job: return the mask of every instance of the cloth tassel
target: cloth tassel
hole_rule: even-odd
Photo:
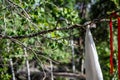
[[[119,80],[120,80],[120,17],[118,17],[118,76]]]
[[[113,37],[112,30],[113,32],[112,25],[112,18],[110,18],[109,27],[110,25],[110,74],[113,74],[113,67],[114,69],[113,60],[113,54],[114,56],[113,47]]]
[[[120,80],[120,17],[115,13],[111,15],[110,20],[109,27],[110,25],[110,74],[113,74],[114,65],[112,64],[114,64],[113,61],[113,54],[114,56],[113,47],[113,40],[112,27],[112,17],[117,17],[118,23],[118,79]]]

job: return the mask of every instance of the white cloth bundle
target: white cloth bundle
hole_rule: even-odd
[[[98,57],[95,45],[93,39],[91,32],[88,26],[86,30],[85,43],[85,62],[86,76],[86,80],[103,80],[103,76],[102,73],[98,59]]]

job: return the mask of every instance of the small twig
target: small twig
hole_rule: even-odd
[[[24,48],[24,52],[26,56],[25,58],[26,58],[27,71],[28,76],[28,80],[31,80],[30,75],[29,63],[28,59],[28,55],[26,49],[27,48]]]
[[[12,74],[12,79],[15,80],[16,80],[15,77],[15,72],[14,71],[12,58],[9,59],[11,68]],[[7,40],[7,46],[8,54],[10,50],[9,47],[9,42]]]
[[[15,72],[14,71],[12,58],[9,59],[11,68],[12,74],[12,79],[15,80],[16,80],[15,77]],[[9,42],[7,40],[7,46],[8,54],[10,50],[9,47]]]
[[[13,80],[17,80],[15,78],[15,72],[14,71],[12,59],[10,59],[10,63],[12,74],[13,78],[12,76]]]
[[[50,71],[51,75],[51,80],[54,80],[53,71],[53,64],[51,60],[50,60],[51,72]]]
[[[71,43],[72,55],[72,68],[74,74],[75,71],[75,59],[74,61],[75,56],[74,47],[74,42],[72,37],[70,41],[71,42],[70,45]]]

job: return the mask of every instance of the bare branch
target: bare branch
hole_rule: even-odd
[[[87,24],[81,25],[77,24],[73,25],[63,28],[56,28],[48,30],[44,30],[36,33],[32,33],[27,35],[15,36],[9,36],[0,34],[0,38],[5,39],[13,38],[16,39],[29,38],[41,35],[42,33],[42,35],[45,34],[56,31],[61,31],[74,29],[79,28],[83,28],[84,30],[86,26],[90,24],[95,23],[101,22],[108,21],[107,19],[96,19],[92,21],[88,21],[90,22]]]
[[[51,32],[58,31],[68,30],[76,28],[82,27],[84,26],[76,24],[74,25],[73,25],[69,27],[64,28],[60,28],[56,29],[56,28],[48,30],[46,30],[35,33],[27,35],[15,36],[5,36],[1,34],[0,33],[0,38],[7,39],[9,39],[9,37],[16,39],[29,38],[37,36],[42,34],[46,34]]]
[[[54,77],[55,76],[68,77],[78,78],[84,80],[85,80],[86,76],[84,74],[80,73],[76,73],[64,72],[53,72]],[[32,70],[31,75],[36,75],[36,77],[39,77],[43,76],[44,73],[39,71],[40,72],[36,71],[38,72],[33,71]],[[17,73],[18,75],[22,74],[26,74],[26,72],[24,71],[19,71],[21,72]],[[46,72],[47,76],[45,77],[50,77],[50,72]],[[38,75],[39,76],[37,76],[37,75]],[[40,79],[41,78],[39,78],[39,79]]]

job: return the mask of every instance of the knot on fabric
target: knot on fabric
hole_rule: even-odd
[[[111,17],[116,18],[120,16],[115,12],[112,12],[114,13],[111,13],[110,18],[113,18]]]

